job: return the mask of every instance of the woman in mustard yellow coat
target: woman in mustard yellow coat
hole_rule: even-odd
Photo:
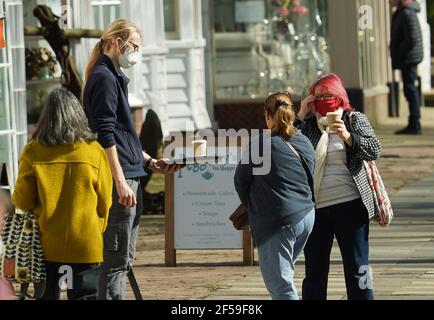
[[[103,260],[103,233],[106,227],[112,200],[112,180],[109,164],[104,151],[89,128],[88,121],[78,100],[67,89],[56,89],[47,97],[37,128],[31,140],[25,147],[20,158],[18,178],[12,199],[16,207],[25,211],[31,210],[38,216],[42,246],[46,262],[47,276],[46,289],[42,300],[55,300],[60,298],[59,278],[66,274],[68,290],[68,299],[96,299],[98,267]]]

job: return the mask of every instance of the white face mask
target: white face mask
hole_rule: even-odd
[[[133,50],[129,48],[124,44],[126,48],[126,50],[124,54],[120,54],[119,59],[119,63],[121,67],[127,69],[133,66],[139,62],[141,58],[141,53],[139,52],[133,51]]]

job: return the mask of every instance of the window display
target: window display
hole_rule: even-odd
[[[214,3],[214,16],[216,68],[215,80],[216,84],[215,90],[217,99],[237,99],[262,98],[268,91],[283,90],[289,90],[297,100],[307,93],[308,87],[317,77],[329,72],[330,66],[327,38],[327,4],[325,0],[222,0]]]
[[[25,50],[22,50],[26,58],[19,61],[25,61],[25,80],[26,94],[16,98],[21,100],[22,105],[27,107],[27,116],[26,125],[30,135],[31,135],[39,118],[46,96],[54,89],[61,86],[61,75],[62,71],[60,65],[57,60],[54,52],[47,41],[41,36],[25,36]],[[34,8],[39,4],[43,4],[49,6],[57,16],[61,14],[61,7],[59,2],[51,0],[33,1],[33,0],[26,5],[24,12],[24,24],[27,26],[34,26],[39,24],[33,13]]]
[[[26,48],[26,77],[28,81],[32,80],[45,79],[52,79],[58,68],[58,64],[55,56],[48,48],[40,47],[35,47],[31,48]]]

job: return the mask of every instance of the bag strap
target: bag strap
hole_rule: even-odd
[[[299,160],[302,166],[306,173],[309,185],[311,190],[312,196],[312,201],[315,202],[314,187],[314,180],[306,161],[304,157],[294,148],[290,142],[281,137],[282,139],[288,147],[289,147]]]
[[[353,125],[353,116],[354,112],[352,110],[349,115],[349,122],[351,128]]]
[[[299,160],[299,161],[303,163],[303,160],[301,156],[298,152],[292,145],[289,141],[285,140],[285,142],[287,145],[293,152]]]

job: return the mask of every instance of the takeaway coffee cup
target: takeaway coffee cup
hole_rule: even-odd
[[[205,140],[196,140],[191,143],[193,144],[194,156],[196,158],[203,158],[207,156],[207,141]]]
[[[342,119],[342,113],[340,111],[334,111],[336,112],[331,112],[327,113],[327,119],[328,125],[330,128],[333,124]]]

